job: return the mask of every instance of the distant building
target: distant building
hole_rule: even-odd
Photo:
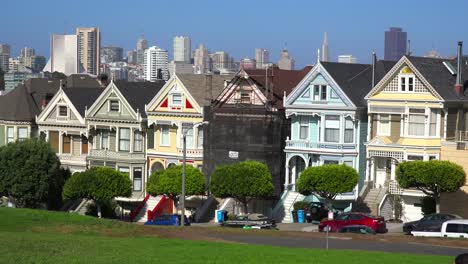
[[[216,51],[215,53],[209,54],[210,59],[211,57],[212,69],[214,71],[218,71],[227,70],[235,68],[237,71],[238,67],[234,67],[234,60],[227,52],[223,51]]]
[[[23,64],[21,62],[19,58],[9,58],[9,63],[8,70],[9,68],[8,72],[25,72],[25,68]]]
[[[76,33],[78,40],[78,58],[84,69],[88,74],[97,75],[99,74],[100,60],[100,32],[99,28],[93,27],[89,28],[77,28]]]
[[[191,40],[189,37],[183,36],[176,36],[175,38],[174,36],[173,47],[173,53],[174,59],[172,59],[176,62],[184,62],[190,64],[191,60]]]
[[[46,59],[44,56],[32,55],[34,56],[26,57],[21,57],[20,60],[21,64],[26,68],[33,70],[31,71],[36,73],[42,71],[42,70],[46,64]]]
[[[106,63],[119,62],[123,61],[123,50],[121,47],[117,47],[109,46],[107,47],[102,47],[100,57],[101,55],[101,63]]]
[[[203,45],[205,44],[200,44],[199,48],[195,50],[194,63],[194,73],[199,74],[201,74],[206,73],[211,71],[211,64],[210,59],[207,48]]]
[[[51,53],[50,58],[43,70],[45,72],[47,71],[52,73],[56,71],[68,75],[80,73],[84,72],[83,67],[79,61],[78,54],[78,39],[77,35],[59,35],[53,34],[51,38]]]
[[[169,64],[169,72],[170,76],[173,76],[175,73],[180,74],[193,74],[194,72],[194,65],[190,63],[181,62],[171,61]]]
[[[108,67],[106,69],[106,73],[112,81],[113,80],[128,80],[128,71],[129,73],[128,64],[125,62],[111,62],[113,63],[109,63]]]
[[[9,60],[11,51],[10,50],[10,46],[7,44],[0,44],[0,70],[2,70],[4,72],[8,72],[9,68]]]
[[[295,61],[294,60],[292,57],[291,58],[288,51],[285,47],[281,52],[278,64],[279,69],[286,70],[293,70]]]
[[[144,72],[145,80],[149,81],[164,80],[169,80],[168,61],[168,54],[167,50],[160,48],[156,46],[152,46],[145,51],[144,56]]]
[[[424,57],[431,58],[443,58],[438,51],[437,51],[433,48],[425,54]]]
[[[24,58],[25,57],[31,57],[35,55],[35,50],[33,48],[25,47],[23,48],[22,48],[20,53],[20,57]]]
[[[338,63],[357,63],[357,58],[352,55],[339,55],[338,58]]]
[[[402,56],[406,54],[407,50],[407,32],[402,31],[402,28],[391,27],[389,31],[385,31],[385,47],[384,60],[391,61],[395,61],[399,60]]]
[[[255,52],[256,68],[266,68],[269,63],[269,51],[263,48],[257,48],[256,47]]]
[[[33,78],[38,78],[40,77],[38,73],[32,73],[22,72],[14,71],[16,72],[11,72],[5,73],[4,77],[5,85],[5,93],[9,92],[17,87],[17,85],[22,84],[25,80]]]
[[[324,34],[324,39],[322,45],[322,54],[321,61],[328,62],[329,60],[328,40],[328,35],[326,31]]]
[[[242,58],[240,62],[240,67],[244,69],[256,69],[256,67],[257,63],[255,59],[247,58]]]
[[[130,50],[132,51],[127,51],[127,63],[130,64],[136,64],[137,58],[137,54],[136,50]]]
[[[137,65],[142,65],[144,64],[145,50],[148,49],[148,41],[145,39],[144,38],[143,34],[137,41],[137,47],[136,51],[137,55],[136,62]]]

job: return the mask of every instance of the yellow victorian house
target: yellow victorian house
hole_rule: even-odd
[[[467,110],[462,110],[465,100],[462,77],[464,69],[457,67],[457,60],[451,60],[403,56],[394,66],[375,86],[367,95],[368,110],[367,169],[366,177],[367,187],[366,193],[379,204],[378,212],[374,212],[390,218],[394,217],[394,202],[387,194],[396,194],[401,198],[402,210],[402,220],[407,221],[419,220],[422,216],[420,199],[425,195],[421,192],[411,189],[400,189],[396,181],[396,165],[404,161],[441,159],[441,143],[455,136],[455,131],[465,127],[466,120],[459,113]]]
[[[176,74],[167,81],[165,85],[157,94],[146,107],[148,119],[147,159],[148,173],[164,169],[171,166],[182,164],[183,160],[183,148],[182,135],[186,133],[186,163],[193,166],[201,170],[203,162],[203,137],[204,133],[202,124],[204,117],[204,106],[210,105],[213,98],[216,98],[224,88],[227,82],[231,80],[232,76],[212,75]]]

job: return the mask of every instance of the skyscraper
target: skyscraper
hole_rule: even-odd
[[[9,68],[10,49],[10,46],[7,44],[0,44],[0,69],[4,72],[8,72]]]
[[[20,53],[20,57],[24,58],[27,57],[31,57],[35,55],[35,50],[33,48],[25,47],[23,48],[22,48]]]
[[[285,47],[281,52],[280,57],[278,62],[278,66],[280,69],[289,70],[293,70],[295,61],[294,60],[292,57],[291,58],[288,51]]]
[[[101,50],[101,63],[107,63],[118,62],[122,62],[123,60],[123,50],[121,47],[117,47],[109,46],[107,47],[102,47]]]
[[[255,52],[256,68],[266,68],[269,62],[269,51],[263,48],[257,48],[256,47]]]
[[[83,67],[79,61],[78,54],[78,35],[57,35],[53,34],[51,38],[51,55],[49,60],[43,70],[44,71],[55,72],[55,71],[63,73],[66,75],[74,74],[83,72]]]
[[[137,50],[136,48],[137,56],[136,61],[137,65],[142,65],[144,64],[145,50],[148,49],[148,42],[144,37],[142,34],[141,36],[137,41]]]
[[[99,28],[93,27],[89,28],[77,28],[76,33],[78,40],[78,54],[79,60],[82,65],[84,69],[88,74],[97,75],[99,74],[100,58],[100,32]]]
[[[134,50],[130,50],[132,51],[127,51],[127,63],[130,64],[136,64],[137,58],[137,52]]]
[[[199,48],[195,50],[194,63],[194,72],[198,74],[202,74],[211,71],[210,58],[208,54],[208,51],[204,45],[205,44],[200,44]]]
[[[328,36],[326,31],[324,34],[324,37],[322,45],[322,52],[321,61],[328,62],[329,60],[328,40]]]
[[[156,46],[149,47],[144,53],[144,70],[145,80],[149,81],[164,80],[169,80],[168,61],[168,54],[167,50],[162,49]]]
[[[240,67],[244,69],[256,69],[256,67],[257,63],[255,59],[247,58],[242,58],[240,62]]]
[[[406,54],[407,48],[407,32],[402,31],[402,28],[391,27],[389,31],[385,31],[385,47],[384,60],[395,61],[399,60],[402,56]]]
[[[183,36],[175,36],[173,42],[173,51],[174,61],[177,62],[181,62],[190,63],[191,61],[191,57],[190,59],[191,53],[191,40],[189,37]]]

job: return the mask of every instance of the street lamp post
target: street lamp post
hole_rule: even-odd
[[[181,227],[185,226],[185,192],[186,190],[185,185],[186,177],[186,137],[188,130],[188,129],[184,131],[182,128],[183,140],[183,155],[182,176],[182,180],[181,201],[180,206],[181,204]],[[196,123],[192,125],[192,130],[195,126],[200,125],[204,125],[209,123],[206,121],[202,122]]]

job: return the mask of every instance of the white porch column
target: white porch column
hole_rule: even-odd
[[[293,167],[292,172],[292,188],[291,188],[294,192],[296,189],[296,185],[297,169],[297,165],[296,163]]]
[[[366,161],[365,178],[367,182],[370,181],[370,161],[368,158]]]
[[[133,146],[134,140],[134,130],[131,126],[130,128],[130,139],[129,152],[132,153],[134,152],[134,144]]]
[[[118,152],[119,150],[119,146],[120,142],[119,137],[119,127],[114,128],[116,129],[115,144],[115,152]],[[110,128],[109,133],[110,134],[112,129],[113,128]]]
[[[285,166],[285,183],[284,185],[286,191],[289,187],[290,183],[289,166],[287,163]]]
[[[396,163],[395,159],[392,159],[391,162],[391,179],[393,182],[396,178]]]
[[[367,132],[367,141],[370,141],[371,140],[371,136],[372,130],[371,132],[372,124],[372,114],[368,114]]]
[[[371,163],[370,170],[370,180],[373,181],[374,186],[375,184],[375,159],[376,158],[372,157],[370,163]]]
[[[61,131],[59,131],[59,148],[58,153],[61,154],[62,154],[63,144],[63,132]]]

